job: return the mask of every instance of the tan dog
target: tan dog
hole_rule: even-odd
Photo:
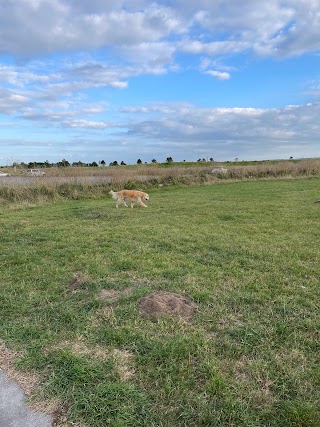
[[[116,205],[116,209],[122,202],[127,208],[126,200],[130,200],[131,204],[132,209],[135,202],[141,206],[145,207],[149,207],[148,206],[144,204],[142,200],[147,201],[149,200],[149,195],[146,193],[141,191],[133,190],[125,190],[127,189],[117,192],[111,191],[110,190],[109,195],[111,195],[113,199],[117,200]]]

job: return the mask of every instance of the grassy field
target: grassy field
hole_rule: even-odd
[[[149,208],[117,209],[112,199],[58,201],[37,206],[6,206],[1,209],[0,296],[1,313],[0,338],[8,348],[21,353],[16,360],[16,370],[36,373],[41,377],[41,385],[32,397],[36,400],[59,400],[70,425],[126,427],[140,426],[153,427],[241,426],[250,427],[311,427],[320,426],[319,302],[320,252],[320,204],[313,203],[320,198],[320,178],[237,182],[209,186],[151,189]],[[138,300],[149,293],[165,291],[187,295],[197,303],[197,309],[191,321],[164,317],[155,322],[139,316]]]

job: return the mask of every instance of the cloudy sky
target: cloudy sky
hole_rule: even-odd
[[[216,161],[313,157],[320,157],[320,0],[188,0],[145,1],[140,0],[0,0],[0,165],[16,161],[58,161],[64,158],[70,161],[123,161],[134,164],[138,158],[149,163],[153,158],[163,162],[169,155],[175,160],[194,160],[213,157]]]

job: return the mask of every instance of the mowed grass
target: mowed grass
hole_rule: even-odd
[[[22,351],[16,369],[38,372],[43,382],[35,399],[61,399],[69,421],[89,427],[156,426],[244,426],[248,427],[271,426],[320,426],[319,302],[320,298],[320,204],[313,203],[320,198],[320,179],[281,180],[231,183],[211,186],[151,190],[149,208],[116,209],[113,199],[66,201],[31,207],[7,207],[1,210],[0,295],[1,313],[0,338],[12,349]],[[197,310],[191,322],[164,317],[155,322],[139,317],[138,301],[142,296],[163,291],[187,295],[197,303]]]

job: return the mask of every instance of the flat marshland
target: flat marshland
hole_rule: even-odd
[[[113,199],[98,195],[93,199],[58,200],[39,204],[6,204],[0,211],[1,314],[0,337],[3,346],[15,352],[14,369],[22,374],[31,373],[40,379],[29,399],[45,407],[45,402],[57,402],[56,421],[67,418],[69,425],[93,427],[119,426],[172,427],[224,426],[263,427],[320,426],[319,302],[320,298],[320,203],[320,178],[229,182],[218,185],[143,187],[150,195],[149,209],[116,207]],[[165,316],[153,321],[140,316],[139,299],[155,292],[170,292],[190,297],[196,305],[193,317],[188,319]]]

